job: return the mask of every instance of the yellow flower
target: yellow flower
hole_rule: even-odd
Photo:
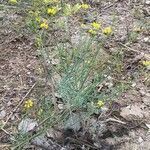
[[[9,0],[10,3],[16,4],[17,2],[17,0]]]
[[[91,29],[89,29],[88,32],[93,35],[96,35],[97,33],[95,30]]]
[[[40,24],[40,28],[42,28],[45,29],[43,28],[48,29],[48,23],[45,21]]]
[[[112,28],[111,27],[107,27],[102,30],[102,31],[105,35],[109,35],[112,34]]]
[[[97,103],[97,107],[101,108],[104,104],[105,103],[101,100],[100,99]]]
[[[87,9],[90,8],[90,5],[86,4],[82,4],[79,6],[83,9]]]
[[[146,60],[147,61],[142,61],[142,64],[147,67],[149,67],[150,65],[150,61]]]
[[[50,15],[55,15],[58,11],[59,10],[55,7],[52,7],[47,9],[47,13]]]
[[[34,104],[32,99],[27,99],[29,100],[25,101],[24,108],[26,109],[28,109],[34,106],[32,105]]]
[[[93,28],[97,30],[100,29],[101,25],[99,23],[95,22],[94,22],[91,24]]]

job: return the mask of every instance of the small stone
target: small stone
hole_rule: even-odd
[[[146,0],[145,3],[145,4],[150,5],[150,0]]]
[[[141,95],[141,96],[145,96],[146,93],[145,90],[142,89],[140,90],[139,91]]]
[[[3,111],[0,111],[0,119],[3,119],[6,115],[6,111],[5,110],[1,110]]]
[[[124,118],[128,120],[133,120],[131,119],[136,118],[140,119],[144,118],[146,114],[145,113],[141,108],[141,105],[135,104],[134,105],[130,105],[126,107],[121,108],[121,110],[120,115]]]
[[[59,139],[62,137],[62,133],[59,131],[52,128],[51,128],[47,130],[46,135],[48,138]]]
[[[75,131],[79,131],[79,130],[81,127],[80,120],[80,116],[77,114],[73,114],[75,113],[71,114],[69,118],[68,119],[67,121],[66,119],[65,125],[65,129],[69,129],[67,128],[72,129]]]
[[[139,137],[138,142],[140,143],[144,142],[143,141],[142,137]]]
[[[57,98],[61,98],[61,95],[59,93],[55,93],[55,97]]]
[[[108,80],[112,80],[112,77],[110,76],[107,77]]]
[[[150,130],[150,124],[145,124],[146,125]]]
[[[31,140],[31,143],[34,145],[36,145],[40,147],[45,147],[42,149],[52,149],[49,147],[53,147],[52,146],[48,141],[44,135],[39,135],[41,136],[38,136]]]
[[[12,102],[10,100],[7,104],[8,107],[12,105]]]
[[[51,63],[54,65],[60,64],[59,63],[59,59],[52,59]]]
[[[58,104],[58,108],[61,110],[65,109],[64,108],[64,104]]]
[[[101,110],[104,114],[105,111],[105,113],[109,110],[108,107],[104,106],[102,108],[101,106]]]
[[[134,87],[136,86],[136,83],[134,81],[131,86]]]
[[[15,115],[12,115],[12,117],[10,118],[13,122],[15,119]]]
[[[150,93],[146,93],[146,96],[149,97],[150,97]]]
[[[108,86],[108,88],[109,88],[113,87],[113,83],[111,81]]]
[[[147,104],[145,105],[150,106],[150,97],[146,96],[142,98],[144,99],[143,100],[144,104]]]
[[[149,37],[146,37],[143,39],[145,43],[148,43],[149,41]]]

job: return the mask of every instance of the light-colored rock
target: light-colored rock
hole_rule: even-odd
[[[68,117],[68,121],[67,119],[65,123],[65,128],[68,129],[66,128],[73,129],[74,131],[78,131],[81,127],[80,120],[80,116],[77,114],[73,114],[75,113],[71,114],[69,118]]]
[[[34,120],[29,118],[25,118],[27,119],[24,119],[20,122],[18,126],[18,130],[23,133],[26,133],[33,130],[37,125],[38,127],[38,123]]]
[[[143,96],[143,101],[145,105],[150,106],[150,97],[149,96],[145,96],[144,98]]]
[[[144,2],[148,5],[150,5],[150,0],[147,0]]]
[[[64,104],[58,104],[58,108],[61,110],[65,109],[64,108]]]
[[[120,115],[124,118],[128,120],[143,119],[144,117],[148,117],[149,116],[148,112],[144,110],[145,105],[140,105],[142,104],[137,105],[139,104],[133,104],[135,105],[130,105],[126,107],[123,107],[121,110]]]
[[[3,111],[0,111],[0,119],[3,119],[6,115],[6,111],[5,110],[1,110]]]
[[[139,137],[138,142],[141,143],[144,141],[142,138],[143,137]]]

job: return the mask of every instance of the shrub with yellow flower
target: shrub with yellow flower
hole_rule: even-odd
[[[58,8],[56,7],[52,7],[47,9],[47,14],[51,15],[55,15],[58,11]]]
[[[96,35],[97,33],[95,30],[91,29],[89,29],[88,32],[89,33],[92,35]]]
[[[112,33],[112,27],[107,27],[102,30],[103,34],[107,35],[111,35]]]
[[[97,105],[98,108],[102,108],[100,107],[104,106],[104,102],[102,100],[98,100]]]
[[[40,24],[40,28],[47,29],[48,29],[48,24],[46,20],[44,21]]]
[[[24,108],[27,109],[32,108],[34,104],[33,100],[31,99],[29,99],[25,101]]]
[[[94,22],[91,24],[94,29],[99,30],[101,26],[101,24],[97,22]]]
[[[146,60],[147,61],[142,61],[142,64],[146,67],[150,67],[150,61]]]
[[[90,7],[90,5],[86,4],[82,4],[79,6],[83,9],[89,9]]]

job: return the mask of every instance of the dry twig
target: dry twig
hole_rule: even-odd
[[[36,83],[35,82],[26,94],[18,104],[8,117],[6,121],[2,127],[2,130],[4,128],[9,120],[12,116],[17,110],[21,104],[22,104],[25,99],[30,93],[33,89],[35,87]]]
[[[110,121],[115,122],[123,124],[127,124],[126,123],[120,120],[113,118],[109,118],[105,121],[108,122]]]

